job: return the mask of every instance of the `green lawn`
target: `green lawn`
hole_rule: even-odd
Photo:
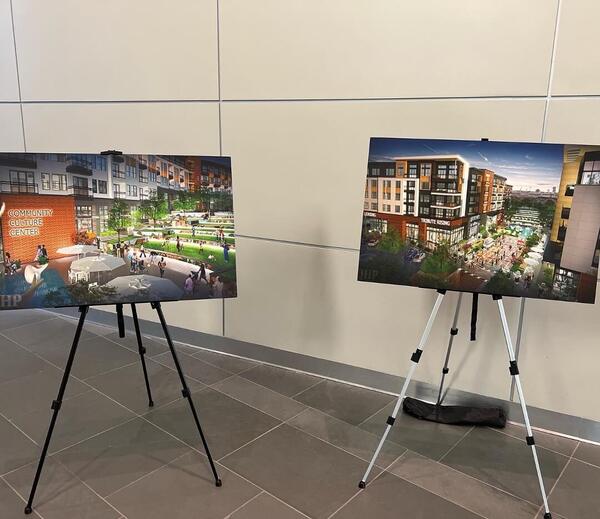
[[[192,260],[204,262],[210,264],[215,269],[226,269],[235,267],[236,260],[235,251],[229,251],[229,261],[225,262],[223,256],[223,248],[210,245],[204,245],[201,251],[199,245],[190,243],[184,243],[182,251],[178,253],[175,242],[170,242],[163,246],[163,241],[151,239],[147,241],[145,248],[172,253]],[[207,258],[212,255],[213,259]]]

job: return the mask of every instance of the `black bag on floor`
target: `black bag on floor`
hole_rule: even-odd
[[[409,397],[406,397],[403,402],[403,411],[416,418],[441,423],[453,425],[474,425],[489,426],[499,428],[505,427],[506,423],[506,415],[503,409],[499,408],[485,407],[459,406],[452,406],[438,405],[429,403]]]

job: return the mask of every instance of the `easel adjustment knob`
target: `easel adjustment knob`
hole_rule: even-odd
[[[190,394],[188,389],[183,389],[182,392],[183,397],[185,398],[189,398]]]
[[[449,372],[449,368],[445,367],[444,367],[442,371],[443,374],[448,374]]]
[[[533,436],[526,436],[526,441],[527,445],[531,446],[535,445],[535,441]]]
[[[456,328],[451,328],[450,335],[454,336],[458,335],[458,329]]]
[[[391,416],[388,416],[387,421],[386,419],[386,424],[393,426],[395,422],[395,418]]]
[[[59,410],[61,407],[61,402],[57,400],[53,400],[51,405],[51,409],[54,410]]]
[[[412,362],[418,363],[420,360],[422,354],[422,350],[418,349],[412,354],[411,359]]]
[[[517,363],[517,361],[510,361],[510,365],[509,370],[510,374],[513,376],[519,375],[519,371]]]

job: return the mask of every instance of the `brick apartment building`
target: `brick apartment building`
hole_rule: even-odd
[[[444,240],[453,245],[478,233],[480,225],[488,225],[501,221],[506,198],[511,193],[506,184],[506,179],[489,170],[474,168],[460,155],[433,155],[414,157],[399,157],[392,161],[370,162],[368,166],[364,206],[365,223],[373,229],[386,230],[389,224],[397,228],[403,238],[421,242],[431,248]]]

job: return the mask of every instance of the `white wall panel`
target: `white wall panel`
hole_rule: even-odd
[[[12,26],[12,22],[10,4],[10,0],[0,0],[0,101],[19,101],[18,84],[15,55]]]
[[[78,0],[24,0],[14,2],[15,28],[23,100],[119,100],[218,99],[216,0],[105,0],[101,2],[82,2]]]
[[[271,241],[241,238],[238,242],[238,286],[239,298],[225,301],[226,335],[238,339],[402,376],[409,367],[409,359],[417,344],[431,310],[436,294],[434,290],[357,282],[358,252],[276,243]],[[508,361],[502,341],[500,324],[489,297],[483,297],[478,343],[468,343],[468,324],[470,320],[470,297],[465,296],[459,335],[455,342],[450,379],[452,387],[508,399],[510,381],[507,369]],[[416,375],[416,379],[438,384],[457,295],[448,293]],[[513,323],[517,315],[518,305],[512,300],[507,302],[508,313]]]
[[[563,98],[561,99],[552,99],[549,105],[546,132],[546,141],[562,143],[583,144],[590,144],[595,145],[600,144],[600,98]]]
[[[404,376],[436,297],[434,290],[357,282],[358,252],[276,243],[269,240],[238,239],[238,262],[239,298],[225,301],[226,335],[233,338],[397,375]],[[597,367],[600,357],[598,305],[574,304],[529,300],[526,307],[526,317],[520,360],[521,377],[528,404],[600,421],[600,409],[595,402],[600,389]],[[459,333],[454,343],[449,379],[450,387],[508,400],[510,385],[508,358],[497,307],[490,296],[480,296],[477,342],[469,342],[471,296],[464,294]],[[416,379],[438,385],[458,294],[448,292],[416,373]],[[504,302],[514,342],[516,337],[519,303],[517,298],[505,298]]]
[[[359,244],[369,142],[371,136],[477,139],[539,141],[545,101],[541,100],[427,100],[419,101],[275,102],[225,103],[222,108],[223,153],[233,156],[238,234],[344,247],[358,248]]]
[[[98,152],[111,149],[134,153],[196,154],[219,155],[218,122],[218,103],[186,103],[78,103],[24,104],[23,108],[28,151],[63,151]]]
[[[305,98],[341,98],[530,95],[545,95],[548,81],[557,2],[553,0],[505,0],[501,2],[494,0],[422,0],[417,2],[385,0],[222,0],[220,10],[222,91],[224,99]]]
[[[596,0],[562,0],[556,45],[556,52],[552,87],[551,91],[553,95],[566,95],[581,94],[596,95],[600,94],[600,57],[598,35],[598,21],[600,17],[600,3]]]
[[[0,104],[0,151],[24,151],[23,135],[20,108],[19,104]]]

